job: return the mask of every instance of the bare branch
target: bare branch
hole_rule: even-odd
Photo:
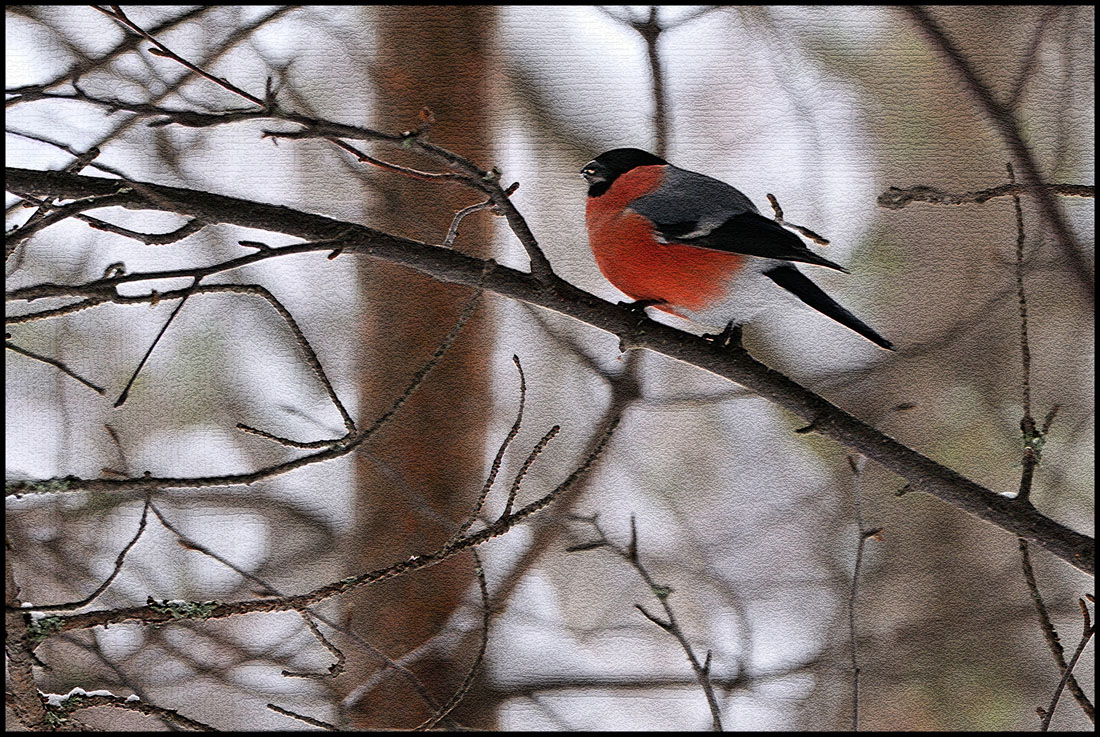
[[[534,276],[455,252],[360,226],[286,208],[185,189],[140,183],[157,200],[151,201],[135,188],[114,196],[112,202],[133,209],[149,209],[179,212],[214,222],[227,223],[312,239],[331,238],[347,234],[341,241],[345,250],[408,266],[444,282],[464,284],[559,312],[630,340],[634,347],[647,349],[693,365],[744,386],[808,422],[816,421],[816,430],[879,463],[906,479],[918,490],[936,496],[976,516],[1033,541],[1088,574],[1094,570],[1095,552],[1092,539],[1058,524],[1033,509],[1023,509],[1011,499],[983,487],[902,444],[751,357],[745,350],[724,350],[703,339],[630,313],[559,280],[550,289]],[[54,296],[75,296],[123,303],[149,301],[150,297],[122,297],[115,292],[118,284],[144,280],[206,275],[280,256],[334,248],[307,243],[265,250],[210,267],[123,275],[81,286],[42,284],[9,291],[8,300],[28,300]],[[117,192],[119,182],[83,176],[7,168],[6,188],[18,194],[78,197]],[[47,488],[102,490],[125,488],[126,481],[60,479],[51,481],[20,481],[7,484],[7,494],[29,493]],[[251,483],[267,476],[248,474],[224,479],[221,483]],[[317,461],[299,459],[284,466],[285,470]],[[188,479],[172,479],[163,486],[189,485]],[[321,451],[327,459],[343,453],[344,449]],[[131,481],[136,489],[144,480]]]
[[[1063,690],[1071,677],[1073,670],[1096,630],[1094,625],[1089,625],[1083,634],[1052,697],[1050,705],[1044,710],[1040,708],[1042,718],[1041,731],[1047,731]]]
[[[434,728],[453,711],[467,694],[482,664],[488,643],[491,611],[486,579],[481,559],[475,548],[472,552],[475,563],[475,571],[481,596],[482,614],[482,620],[479,649],[475,659],[459,687],[446,704],[442,707],[431,717],[416,727],[413,731],[423,731]]]
[[[1011,153],[1015,164],[1021,172],[1024,184],[1037,201],[1042,219],[1052,232],[1063,254],[1072,266],[1072,271],[1084,293],[1093,302],[1095,295],[1093,268],[1086,260],[1071,232],[1062,213],[1048,188],[1032,152],[1025,141],[1015,114],[1012,109],[997,101],[990,90],[979,78],[969,62],[925,9],[919,6],[902,6],[901,10],[913,17],[921,31],[925,33],[947,58],[979,103],[990,123],[997,129]]]
[[[1020,538],[1018,542],[1021,555],[1021,564],[1025,582],[1037,612],[1042,633],[1060,673],[1066,674],[1068,666],[1065,660],[1065,652],[1038,587],[1031,561],[1028,542]],[[1070,676],[1067,682],[1070,692],[1092,722],[1095,718],[1094,706],[1083,691],[1074,676]]]
[[[91,389],[101,395],[106,393],[105,389],[82,377],[69,368],[62,361],[44,356],[28,349],[23,348],[17,345],[9,339],[6,339],[5,344],[6,348],[14,352],[55,367],[63,373]]]
[[[414,555],[385,567],[340,580],[301,594],[224,603],[215,602],[185,603],[177,606],[151,600],[146,606],[97,611],[54,617],[54,626],[41,635],[45,637],[67,631],[134,621],[150,624],[174,621],[186,616],[204,620],[217,619],[246,614],[305,609],[327,599],[362,587],[369,586],[433,566],[503,534],[515,526],[548,506],[585,476],[602,453],[618,425],[617,417],[606,428],[593,449],[569,475],[551,491],[508,516],[451,544],[446,544],[424,555]]]
[[[901,209],[913,202],[924,202],[932,204],[945,205],[980,204],[995,198],[1024,195],[1032,193],[1033,189],[1014,183],[1011,183],[976,191],[959,193],[949,193],[929,186],[917,186],[906,188],[891,187],[880,195],[877,200],[879,206],[889,209]],[[1090,185],[1061,184],[1042,184],[1044,189],[1055,195],[1070,197],[1095,198],[1095,187]]]
[[[572,547],[571,552],[606,548],[625,560],[633,567],[663,608],[665,615],[664,620],[646,610],[641,604],[635,604],[635,608],[651,622],[675,637],[687,657],[696,677],[697,681],[704,692],[711,714],[713,731],[723,731],[720,711],[710,676],[711,654],[708,649],[704,663],[700,663],[686,635],[680,626],[669,601],[672,590],[667,586],[656,583],[640,558],[638,551],[637,531],[634,516],[631,514],[631,536],[627,548],[622,548],[612,544],[594,517],[586,520],[596,532],[596,538],[592,542]]]

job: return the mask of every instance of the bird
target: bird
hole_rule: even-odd
[[[618,148],[603,152],[580,170],[587,183],[586,224],[591,249],[602,275],[643,309],[649,306],[705,325],[726,326],[726,336],[782,297],[783,290],[884,349],[894,350],[893,344],[838,303],[799,270],[796,264],[814,265],[849,273],[847,269],[811,251],[796,234],[761,214],[747,195],[723,181],[675,166],[658,156],[638,148]]]

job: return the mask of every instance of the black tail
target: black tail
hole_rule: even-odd
[[[808,278],[792,266],[784,265],[765,271],[764,274],[808,305],[854,331],[883,348],[889,350],[894,350],[892,343],[884,338],[875,331],[830,297]]]

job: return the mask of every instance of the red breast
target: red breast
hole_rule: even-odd
[[[611,283],[634,300],[664,300],[667,304],[657,308],[679,315],[678,305],[697,312],[722,299],[727,291],[730,279],[746,263],[744,255],[672,243],[662,244],[657,241],[652,223],[646,218],[630,209],[629,204],[639,197],[658,191],[663,184],[670,165],[638,166],[618,177],[602,195],[588,198],[586,209],[586,222],[591,247],[600,270]]]

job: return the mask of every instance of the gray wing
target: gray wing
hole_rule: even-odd
[[[787,261],[796,261],[824,266],[846,272],[844,268],[810,251],[800,238],[774,221],[761,215],[748,197],[734,187],[711,177],[670,166],[666,179],[657,192],[639,197],[628,206],[654,223],[657,237],[662,241]]]
[[[688,238],[703,235],[721,225],[730,217],[746,213],[758,213],[757,209],[748,197],[735,188],[721,181],[705,175],[669,166],[666,178],[658,192],[640,197],[630,203],[630,208],[641,214],[659,226],[678,226],[682,232],[676,233],[680,237]],[[690,224],[692,230],[684,230]]]

